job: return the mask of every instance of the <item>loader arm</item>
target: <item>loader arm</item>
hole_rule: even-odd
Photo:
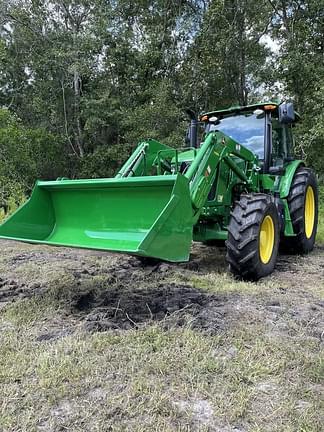
[[[193,161],[185,175],[188,179],[193,210],[193,225],[198,221],[201,211],[207,199],[217,172],[217,168],[221,162],[226,163],[229,167],[243,183],[253,190],[253,176],[256,174],[253,168],[256,162],[254,154],[247,149],[219,131],[208,134],[196,157]],[[239,158],[247,162],[247,168],[245,172],[239,167],[233,158]]]

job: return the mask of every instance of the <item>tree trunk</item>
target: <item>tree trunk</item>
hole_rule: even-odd
[[[237,16],[238,21],[237,26],[238,31],[239,47],[239,62],[238,93],[239,105],[243,106],[247,105],[247,98],[246,75],[246,58],[245,51],[246,47],[245,22],[245,17],[244,4],[240,5],[237,1],[238,14],[238,18]]]
[[[81,123],[80,101],[81,91],[81,80],[79,72],[75,68],[74,73],[74,77],[73,81],[74,87],[74,110],[76,131],[75,135],[76,143],[80,157],[84,157],[83,140],[83,133]]]

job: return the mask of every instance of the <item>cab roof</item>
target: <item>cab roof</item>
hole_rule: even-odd
[[[226,109],[218,110],[204,113],[199,116],[200,121],[208,121],[209,117],[220,115],[225,115],[236,114],[253,111],[257,109],[269,110],[278,116],[278,108],[281,102],[265,101],[267,102],[258,103],[250,105],[244,106],[232,106]],[[295,122],[300,121],[300,116],[295,110]]]

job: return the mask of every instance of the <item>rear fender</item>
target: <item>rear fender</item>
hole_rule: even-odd
[[[305,165],[303,161],[299,160],[296,160],[289,163],[286,168],[285,173],[282,177],[279,186],[280,198],[283,199],[288,197],[292,182],[296,171],[300,166],[304,166]]]

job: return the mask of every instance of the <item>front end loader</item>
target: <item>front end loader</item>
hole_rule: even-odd
[[[228,263],[231,271],[236,275],[247,279],[256,280],[273,272],[280,245],[297,253],[307,253],[313,249],[316,234],[318,211],[318,196],[316,176],[302,161],[294,158],[292,127],[299,117],[291,104],[266,103],[209,112],[197,119],[192,115],[188,136],[188,146],[184,148],[173,148],[151,139],[141,142],[114,178],[78,180],[59,179],[55,181],[38,181],[29,200],[0,226],[0,238],[52,245],[96,249],[125,253],[175,262],[188,260],[192,241],[208,243],[226,241]],[[204,129],[199,143],[198,128]]]

